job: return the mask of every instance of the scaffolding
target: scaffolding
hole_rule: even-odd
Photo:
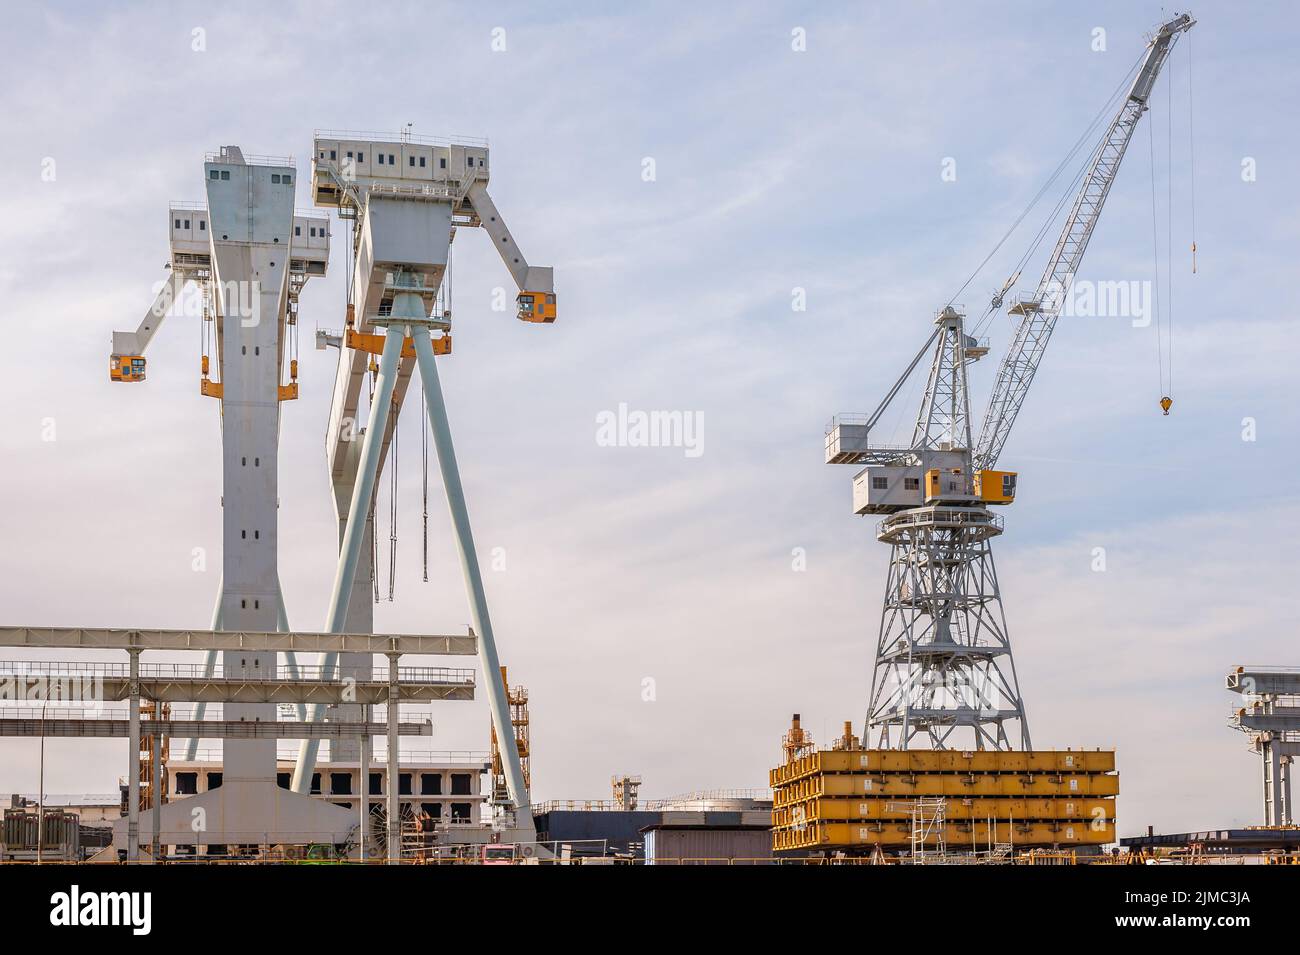
[[[528,700],[528,690],[521,686],[511,687],[508,682],[506,666],[502,666],[500,670],[502,683],[506,690],[510,718],[518,750],[525,788],[531,790],[530,743]],[[491,725],[491,745],[492,803],[499,806],[511,803],[507,776],[496,732],[495,725]]]

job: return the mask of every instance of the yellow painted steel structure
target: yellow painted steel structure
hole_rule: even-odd
[[[793,780],[825,773],[1017,773],[1026,774],[1059,773],[1106,773],[1115,771],[1115,751],[1051,750],[1030,751],[886,750],[821,750],[799,757],[770,771],[770,784],[775,788]]]
[[[824,774],[795,781],[774,791],[774,806],[821,796],[864,796],[896,799],[920,796],[937,797],[1059,797],[1112,796],[1119,794],[1118,775],[1098,774],[992,774],[988,773],[950,774],[937,773],[868,775],[846,774]]]
[[[964,846],[977,851],[986,849],[992,844],[1008,844],[1013,846],[1102,845],[1116,841],[1114,821],[1090,822],[1079,821],[1023,822],[1012,820],[944,823],[944,838],[949,851],[961,851]],[[773,850],[778,851],[809,849],[826,850],[876,846],[902,848],[911,847],[913,836],[911,822],[839,823],[817,822],[805,823],[801,828],[773,829]],[[932,846],[938,842],[936,831],[925,841]]]
[[[1037,798],[1033,799],[951,799],[945,803],[945,817],[949,820],[1034,819],[1049,821],[1064,821],[1080,819],[1114,821],[1115,799],[1102,797],[1078,799]],[[795,826],[800,822],[885,820],[906,821],[911,818],[910,811],[897,800],[842,798],[811,798],[773,809],[773,827]]]
[[[832,750],[813,751],[810,746],[784,751],[786,761],[769,772],[773,796],[773,847],[775,851],[802,850],[910,849],[914,846],[916,800],[942,800],[942,821],[925,838],[925,844],[937,845],[940,826],[949,851],[985,851],[995,844],[1054,848],[1105,844],[1115,841],[1117,777],[1113,750],[976,751],[862,749],[849,730]]]

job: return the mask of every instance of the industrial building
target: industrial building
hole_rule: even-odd
[[[558,855],[569,858],[613,857],[627,861],[667,864],[689,859],[717,862],[753,862],[771,859],[772,800],[766,791],[717,791],[693,793],[660,800],[641,800],[637,792],[642,780],[634,775],[613,778],[614,798],[608,800],[548,801],[534,807],[538,838],[554,846]]]

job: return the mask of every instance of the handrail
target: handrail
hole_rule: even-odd
[[[315,129],[313,139],[325,139],[332,140],[446,146],[474,146],[489,147],[489,140],[481,137],[461,136],[444,137],[432,136],[419,136],[402,132],[395,133],[370,131],[323,129]]]
[[[343,678],[333,673],[326,679],[324,668],[312,665],[300,665],[293,669],[283,666],[272,667],[260,673],[227,675],[219,664],[209,673],[204,664],[140,663],[138,667],[139,678],[149,680],[162,679],[255,682],[306,682],[339,683]],[[130,678],[129,664],[95,662],[22,660],[18,661],[0,661],[0,676],[57,677],[94,676],[120,678]],[[425,667],[398,667],[398,683],[406,683],[474,685],[477,671],[467,668]],[[388,683],[387,679],[377,675],[360,681],[370,683]]]

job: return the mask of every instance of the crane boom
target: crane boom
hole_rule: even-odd
[[[1015,334],[1000,367],[975,450],[975,467],[982,470],[995,467],[1042,358],[1067,292],[1081,261],[1138,121],[1147,107],[1153,85],[1178,36],[1197,22],[1189,14],[1182,14],[1163,24],[1152,37],[1145,57],[1126,98],[1094,152],[1064,226],[1035,293],[1030,298],[1012,306],[1009,313],[1021,316]]]

